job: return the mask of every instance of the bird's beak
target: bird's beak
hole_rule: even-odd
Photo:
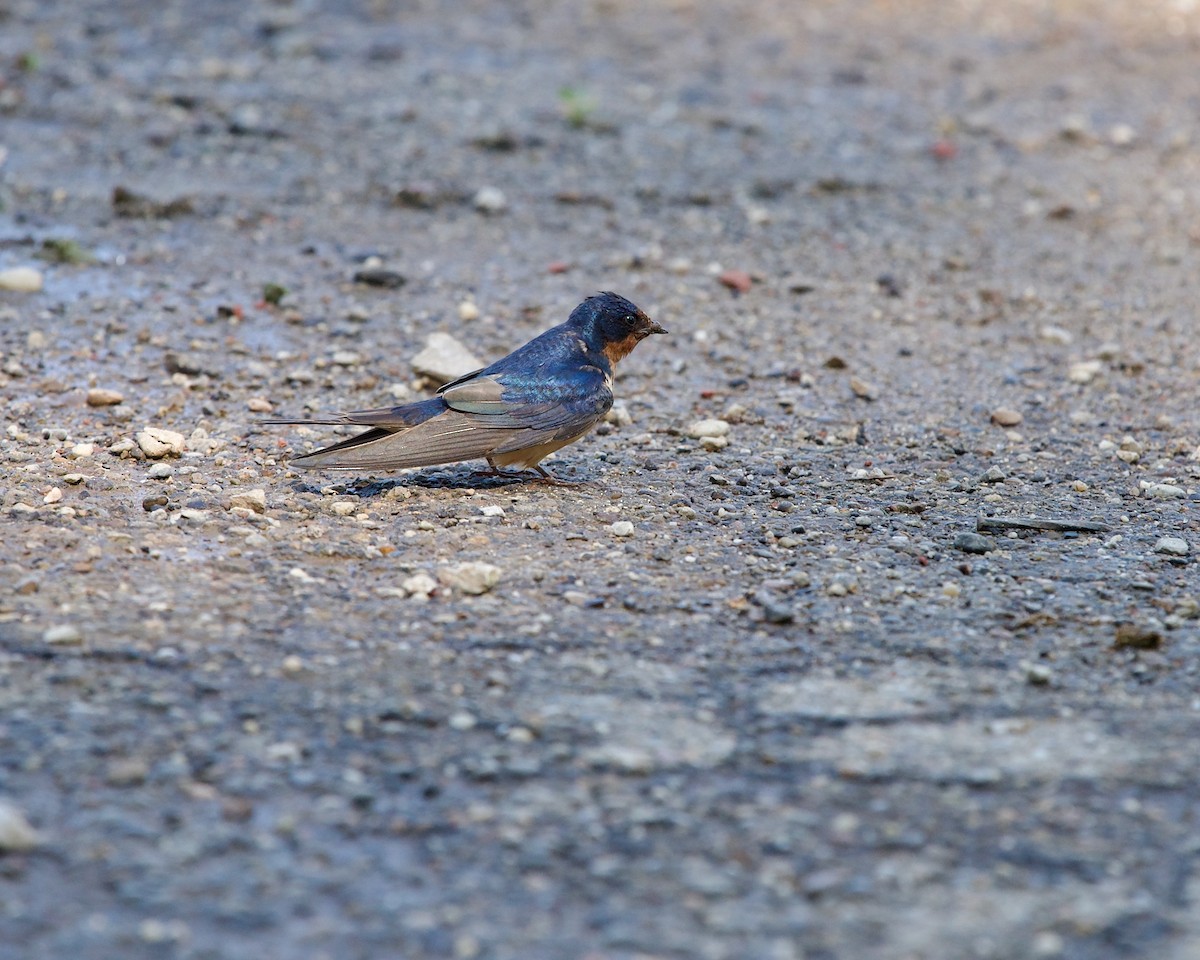
[[[668,334],[667,330],[655,321],[650,320],[646,328],[645,327],[647,334]]]

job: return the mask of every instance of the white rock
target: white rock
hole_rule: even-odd
[[[81,631],[72,624],[61,624],[47,629],[43,634],[43,641],[48,644],[57,645],[77,645],[82,643],[83,639]]]
[[[1150,497],[1169,499],[1170,498],[1182,498],[1186,497],[1186,492],[1183,488],[1173,484],[1141,481],[1140,486],[1144,495]]]
[[[167,464],[161,462],[152,465],[147,472],[148,478],[157,480],[166,479],[172,476],[174,472],[173,468]]]
[[[501,568],[488,563],[469,561],[452,566],[439,568],[437,576],[440,582],[463,593],[476,595],[488,592],[499,582],[501,575]]]
[[[37,292],[42,290],[44,282],[43,274],[39,270],[29,267],[15,267],[0,271],[0,290],[27,293]]]
[[[475,208],[480,211],[487,214],[496,214],[504,211],[509,204],[503,191],[493,186],[484,186],[478,190],[472,201]]]
[[[437,589],[437,582],[429,574],[421,572],[406,578],[400,586],[411,596],[426,598]]]
[[[331,359],[335,365],[349,367],[356,366],[361,363],[361,355],[357,352],[346,350],[342,350],[334,353]]]
[[[448,382],[485,366],[469,349],[456,339],[448,334],[436,331],[427,338],[425,346],[411,361],[413,369],[421,374],[442,382]]]
[[[1046,325],[1040,328],[1039,333],[1040,338],[1047,342],[1059,345],[1069,345],[1073,340],[1072,334],[1064,328],[1052,325]]]
[[[603,418],[605,422],[621,427],[631,425],[633,421],[627,406],[624,401],[616,401]]]
[[[1068,369],[1068,378],[1071,382],[1081,384],[1091,383],[1102,371],[1104,366],[1102,361],[1098,360],[1073,362]]]
[[[479,508],[481,514],[485,517],[492,518],[505,516],[505,512],[504,508],[498,505],[486,505]]]
[[[86,405],[93,407],[102,407],[120,404],[123,402],[124,398],[122,394],[115,390],[100,388],[93,388],[88,390],[86,397]]]
[[[706,419],[695,422],[688,426],[685,432],[688,437],[695,439],[722,437],[726,436],[730,431],[730,425],[727,421],[718,419]]]
[[[19,852],[31,850],[39,844],[39,836],[20,809],[5,800],[0,799],[0,852]]]
[[[480,315],[480,311],[477,305],[471,300],[465,300],[458,305],[458,315],[461,320],[469,322],[478,319]]]
[[[92,457],[95,452],[95,443],[83,442],[74,445],[67,453],[68,458],[73,459],[79,459]]]
[[[623,538],[633,537],[635,530],[633,522],[627,521],[617,521],[610,525],[609,530],[614,537]]]
[[[56,486],[51,488],[43,497],[43,503],[49,505],[59,503],[63,498],[63,493],[61,488]]]
[[[1186,556],[1190,551],[1190,546],[1186,540],[1180,537],[1167,536],[1160,539],[1154,546],[1154,552],[1159,553],[1178,556]]]
[[[181,455],[185,448],[186,441],[184,436],[177,432],[158,428],[148,427],[137,434],[137,443],[147,457],[153,459]]]
[[[238,491],[231,496],[231,507],[248,509],[258,514],[266,513],[266,500],[265,489],[255,489],[247,491]]]
[[[338,501],[331,504],[330,508],[332,513],[338,516],[344,517],[353,514],[357,508],[357,503],[350,501]]]

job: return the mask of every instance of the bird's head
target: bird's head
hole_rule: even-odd
[[[614,293],[604,292],[588,298],[574,310],[568,322],[577,329],[589,346],[602,352],[611,363],[615,363],[628,354],[642,339],[651,334],[664,334],[668,332],[630,301]]]

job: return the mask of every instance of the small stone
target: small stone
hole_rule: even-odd
[[[351,367],[361,364],[362,360],[361,355],[355,351],[341,350],[336,352],[331,356],[332,363],[338,366]]]
[[[480,311],[477,305],[471,300],[465,300],[459,304],[457,310],[459,318],[467,323],[478,319],[480,315]]]
[[[149,767],[145,760],[136,758],[122,758],[114,760],[108,765],[105,778],[106,782],[111,786],[121,787],[130,786],[138,786],[144,783],[149,773]]]
[[[231,496],[230,502],[231,508],[241,508],[249,510],[257,514],[264,514],[266,510],[266,495],[264,489],[255,489],[247,491],[238,491]]]
[[[1049,666],[1039,663],[1026,664],[1025,670],[1025,674],[1027,682],[1032,685],[1043,686],[1050,684],[1053,678],[1053,671]]]
[[[1173,484],[1141,481],[1140,488],[1144,496],[1163,499],[1178,498],[1185,498],[1187,494],[1185,489]]]
[[[1068,345],[1073,342],[1073,335],[1064,328],[1052,325],[1046,325],[1040,328],[1039,333],[1040,338],[1044,341],[1050,343],[1063,346]]]
[[[43,634],[43,641],[48,644],[66,646],[80,645],[83,641],[83,636],[81,632],[75,625],[63,624],[48,628]]]
[[[960,597],[962,593],[961,585],[954,581],[945,581],[941,587],[942,595],[948,599],[956,599]]]
[[[426,598],[437,589],[437,582],[428,573],[417,573],[405,579],[401,585],[408,594],[419,598]]]
[[[1190,550],[1190,545],[1186,540],[1180,537],[1172,536],[1165,536],[1158,540],[1154,547],[1154,552],[1162,554],[1178,556],[1185,556],[1189,554]]]
[[[146,457],[153,459],[163,458],[169,456],[179,456],[183,453],[186,442],[183,435],[174,431],[164,429],[149,427],[138,433],[136,439],[138,445]]]
[[[1076,479],[1077,480],[1072,481],[1070,485],[1072,490],[1079,493],[1083,493],[1089,491],[1089,485],[1084,481]]]
[[[261,413],[269,413],[273,412],[274,408],[273,404],[265,398],[261,397],[252,397],[247,402],[247,409],[252,412]]]
[[[725,437],[730,431],[730,425],[728,421],[717,419],[705,419],[690,424],[685,431],[685,435],[693,439],[714,438]]]
[[[357,510],[358,506],[357,502],[347,501],[338,501],[330,504],[330,509],[333,514],[340,517],[345,517],[351,515]]]
[[[1120,448],[1115,451],[1116,457],[1126,463],[1131,464],[1136,463],[1140,460],[1141,452],[1135,449]]]
[[[42,271],[29,267],[15,267],[0,271],[0,290],[25,293],[33,293],[42,290],[44,282]]]
[[[849,591],[848,587],[843,583],[838,581],[834,581],[827,586],[825,591],[827,595],[834,597],[843,597],[848,595]]]
[[[869,401],[873,401],[878,398],[879,393],[878,388],[873,384],[856,376],[852,376],[850,380],[850,386],[853,393],[860,398]]]
[[[626,520],[622,521],[617,521],[610,525],[609,530],[614,537],[621,538],[628,538],[634,535],[635,529],[632,522]]]
[[[508,201],[503,191],[493,186],[484,186],[479,189],[474,196],[472,202],[473,206],[481,212],[490,215],[498,214],[504,212],[508,206]]]
[[[439,568],[437,576],[441,583],[467,594],[476,595],[488,592],[500,581],[501,569],[489,563],[468,561],[451,566]]]
[[[62,489],[56,486],[51,488],[43,497],[43,503],[47,505],[52,505],[61,502],[63,498],[63,493]]]
[[[93,388],[88,390],[86,397],[86,405],[93,407],[100,407],[111,406],[121,404],[124,400],[123,395],[115,390],[100,388]]]
[[[293,677],[303,673],[306,668],[305,663],[301,657],[294,655],[285,656],[281,663],[281,670],[284,675]]]
[[[998,466],[993,466],[983,473],[979,478],[980,483],[994,484],[1003,482],[1007,479],[1007,475],[1003,469]]]
[[[964,552],[975,554],[984,554],[996,549],[996,543],[992,538],[973,532],[964,532],[957,535],[953,542],[953,547]]]
[[[504,508],[498,505],[486,505],[479,508],[481,515],[487,518],[496,518],[505,516],[505,512]]]
[[[86,475],[79,473],[71,473],[65,475],[62,477],[63,481],[69,485],[79,485],[85,483],[87,478]]]
[[[147,472],[148,478],[158,480],[170,478],[174,473],[174,468],[167,464],[159,462],[152,465]]]
[[[730,269],[720,273],[717,278],[720,283],[735,292],[744,294],[750,291],[754,280],[746,270]]]
[[[411,363],[414,370],[420,374],[445,383],[485,366],[466,346],[447,333],[435,332],[428,336],[425,347],[413,357]]]
[[[604,422],[612,424],[618,427],[630,426],[634,422],[625,402],[617,400],[603,418]]]
[[[95,452],[95,443],[85,442],[76,444],[67,452],[68,459],[84,459],[93,456]]]
[[[1118,624],[1113,644],[1114,648],[1143,649],[1157,649],[1163,644],[1163,635],[1157,623],[1127,623]]]
[[[1103,362],[1098,360],[1073,362],[1068,369],[1068,378],[1071,382],[1079,384],[1087,384],[1096,378],[1103,370]]]
[[[396,271],[382,268],[366,268],[356,272],[353,278],[356,283],[388,289],[397,289],[407,284],[407,278],[402,274]]]
[[[997,425],[1004,427],[1011,427],[1019,425],[1023,420],[1023,416],[1020,412],[1007,408],[998,408],[991,413],[991,421]]]
[[[33,849],[39,844],[39,836],[20,809],[7,801],[0,798],[0,853],[11,852],[25,852]]]
[[[451,715],[447,721],[450,728],[459,731],[466,731],[474,728],[477,724],[477,720],[471,713],[464,711],[460,711]]]
[[[718,451],[727,447],[730,440],[726,437],[705,437],[700,440],[701,446],[708,451]]]

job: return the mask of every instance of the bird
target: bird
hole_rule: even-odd
[[[546,456],[585,435],[613,406],[613,368],[646,336],[668,332],[624,296],[603,291],[581,302],[563,323],[548,330],[494,363],[445,384],[429,399],[391,407],[354,411],[323,419],[270,419],[262,423],[274,425],[356,425],[368,428],[359,435],[289,460],[291,466],[306,469],[378,471],[429,466],[479,459],[486,460],[492,476],[507,476],[501,466],[535,472],[544,483],[562,484],[539,464]]]

